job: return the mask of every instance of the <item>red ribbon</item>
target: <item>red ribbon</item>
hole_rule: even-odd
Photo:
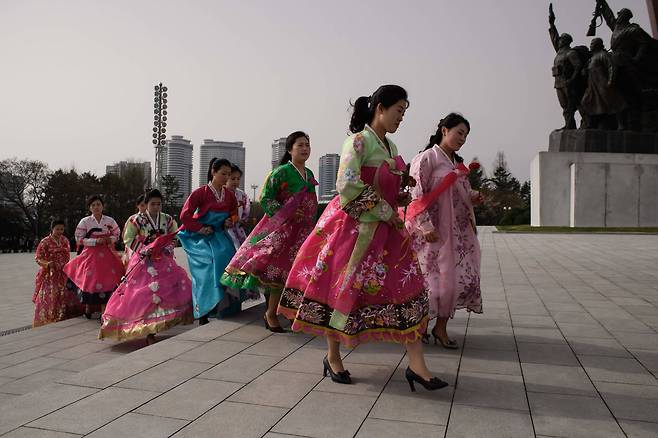
[[[454,170],[446,175],[441,181],[442,182],[430,192],[411,202],[407,208],[407,214],[406,219],[408,220],[412,219],[419,214],[427,209],[431,204],[437,200],[439,196],[455,182],[459,177],[466,176],[471,172],[479,169],[480,165],[477,161],[470,163],[468,168],[462,163],[457,164]]]

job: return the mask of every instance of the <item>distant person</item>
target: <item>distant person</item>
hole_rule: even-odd
[[[75,236],[79,255],[72,260],[64,267],[64,271],[77,288],[81,301],[85,306],[85,314],[87,318],[91,318],[92,312],[92,306],[100,306],[101,313],[124,273],[124,267],[119,256],[115,250],[115,246],[120,234],[119,226],[114,219],[103,214],[104,205],[103,200],[99,195],[92,195],[87,202],[87,206],[91,214],[80,221],[75,232]]]
[[[457,153],[465,143],[470,130],[470,124],[461,114],[451,113],[440,121],[436,132],[432,135],[426,148],[413,159],[409,174],[417,181],[412,191],[413,202],[408,206],[406,226],[412,237],[413,247],[416,252],[429,289],[429,317],[437,319],[431,333],[435,342],[448,349],[458,349],[458,343],[447,335],[447,321],[454,316],[456,309],[465,309],[477,313],[482,313],[480,282],[480,246],[478,240],[473,205],[482,201],[480,193],[471,189],[468,177],[469,169],[463,164],[463,160]],[[429,335],[424,335],[424,342],[429,342]]]
[[[125,233],[128,228],[129,223],[134,220],[136,216],[145,212],[146,210],[146,205],[145,201],[144,194],[142,194],[136,199],[135,203],[136,213],[130,216],[127,220],[124,226],[123,231],[122,239],[124,243],[124,252],[122,256],[122,260],[124,265],[128,265],[130,259],[135,248],[131,248],[127,243],[126,245]],[[134,242],[132,238],[130,242]]]
[[[128,265],[126,276],[110,299],[103,314],[99,338],[110,338],[122,341],[146,336],[147,344],[155,343],[155,334],[179,324],[191,324],[194,320],[192,308],[192,285],[186,271],[175,262],[173,239],[178,227],[175,220],[169,215],[162,212],[162,196],[159,190],[154,189],[147,192],[144,197],[147,208],[145,212],[137,214],[131,217],[124,232],[125,245],[133,248],[134,253]]]
[[[313,228],[317,209],[317,197],[315,191],[316,181],[311,170],[305,166],[311,152],[310,137],[300,130],[290,134],[286,140],[286,151],[278,166],[267,175],[259,202],[266,213],[234,256],[222,277],[222,284],[228,287],[265,294],[267,301],[267,307],[264,317],[264,324],[267,330],[277,333],[284,332],[276,315],[277,308],[290,268],[301,245]]]
[[[53,220],[50,226],[50,234],[39,242],[36,252],[35,259],[40,268],[36,276],[36,285],[32,300],[35,305],[33,327],[38,327],[47,324],[64,320],[81,314],[79,299],[70,290],[66,288],[67,278],[62,268],[67,264],[70,258],[70,243],[64,234],[65,224],[62,220]]]
[[[225,268],[235,253],[235,249],[231,240],[226,231],[234,226],[237,221],[237,202],[234,193],[225,187],[231,175],[231,163],[225,159],[212,158],[207,175],[207,183],[193,191],[186,200],[179,215],[184,229],[177,234],[187,255],[189,267],[192,277],[192,292],[194,316],[201,325],[208,323],[211,311],[220,316],[226,316],[240,311],[241,296],[232,295],[221,285],[219,280]]]
[[[383,85],[370,96],[361,96],[356,100],[349,129],[352,133],[343,144],[336,184],[338,195],[326,207],[315,228],[302,245],[291,269],[279,307],[279,313],[294,319],[292,330],[327,338],[328,352],[323,361],[323,373],[330,376],[332,381],[343,384],[352,384],[351,374],[345,369],[340,352],[340,344],[350,347],[366,342],[395,342],[405,345],[410,361],[405,376],[413,392],[417,383],[431,391],[447,386],[446,382],[432,376],[425,363],[421,338],[427,323],[427,296],[419,265],[411,248],[409,236],[397,211],[398,204],[405,205],[409,198],[403,190],[403,177],[406,167],[395,144],[387,135],[397,131],[409,104],[406,91],[398,85]]]
[[[248,195],[242,190],[239,187],[242,176],[242,170],[236,165],[232,165],[231,170],[231,175],[226,185],[227,188],[233,192],[236,198],[238,207],[237,217],[238,221],[227,231],[237,251],[245,240],[247,235],[246,231],[249,221],[250,207],[250,201]]]

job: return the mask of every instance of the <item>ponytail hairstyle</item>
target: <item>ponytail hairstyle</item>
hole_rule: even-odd
[[[232,166],[229,160],[223,158],[219,159],[215,157],[210,160],[209,167],[207,175],[207,182],[211,182],[213,178],[212,171],[218,171],[221,167],[225,166],[231,168]]]
[[[355,133],[361,132],[365,127],[366,124],[371,124],[373,120],[377,106],[380,104],[385,108],[389,108],[401,100],[405,100],[409,106],[408,96],[405,89],[397,85],[381,85],[371,96],[361,96],[352,104],[353,110],[349,127],[350,132]]]
[[[452,113],[448,114],[445,118],[441,119],[438,125],[436,133],[430,136],[428,144],[423,151],[425,151],[431,148],[435,145],[440,145],[443,138],[442,128],[451,129],[460,124],[463,123],[470,133],[470,124],[468,120],[462,115],[458,113]],[[459,162],[463,162],[463,158],[455,153],[455,161]]]
[[[292,160],[291,151],[295,143],[298,138],[305,137],[310,142],[310,137],[305,132],[301,131],[295,131],[289,135],[286,139],[286,151],[280,160],[279,165],[283,165],[287,163]]]

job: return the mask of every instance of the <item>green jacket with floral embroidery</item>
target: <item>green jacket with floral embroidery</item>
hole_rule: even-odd
[[[285,204],[290,197],[299,192],[306,187],[308,193],[315,193],[314,177],[312,171],[306,167],[306,182],[291,162],[289,162],[275,168],[268,174],[264,183],[260,198],[260,203],[267,215],[271,217]]]
[[[392,207],[383,199],[377,193],[373,186],[364,182],[361,178],[361,166],[378,168],[385,161],[398,155],[397,147],[391,140],[387,138],[390,149],[390,153],[371,128],[367,126],[364,130],[347,138],[343,145],[341,155],[340,164],[337,177],[336,188],[340,197],[340,204],[344,211],[353,218],[365,223],[369,222],[388,221],[393,213]]]

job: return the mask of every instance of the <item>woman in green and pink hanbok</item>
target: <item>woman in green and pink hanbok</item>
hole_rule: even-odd
[[[408,105],[406,91],[397,85],[381,86],[371,97],[361,97],[355,102],[350,130],[354,133],[343,144],[336,186],[339,195],[330,202],[312,232],[302,246],[292,267],[279,307],[279,313],[293,319],[292,330],[328,337],[328,354],[323,363],[325,376],[328,372],[336,383],[351,383],[351,376],[343,366],[339,349],[340,343],[352,347],[367,341],[387,341],[405,344],[411,361],[406,376],[412,389],[415,381],[430,389],[438,389],[448,384],[430,375],[425,363],[420,340],[425,331],[428,314],[428,302],[424,281],[408,235],[396,207],[410,198],[402,192],[402,182],[406,167],[394,144],[385,134],[396,132]]]
[[[313,228],[317,211],[316,182],[310,169],[305,167],[305,163],[310,155],[310,144],[308,135],[298,130],[288,136],[286,142],[286,153],[282,159],[281,164],[269,174],[264,184],[260,202],[265,212],[264,216],[247,238],[228,265],[221,280],[222,284],[230,288],[259,292],[267,296],[268,306],[264,318],[266,328],[277,333],[283,331],[276,316],[276,309],[290,269],[300,247]]]

